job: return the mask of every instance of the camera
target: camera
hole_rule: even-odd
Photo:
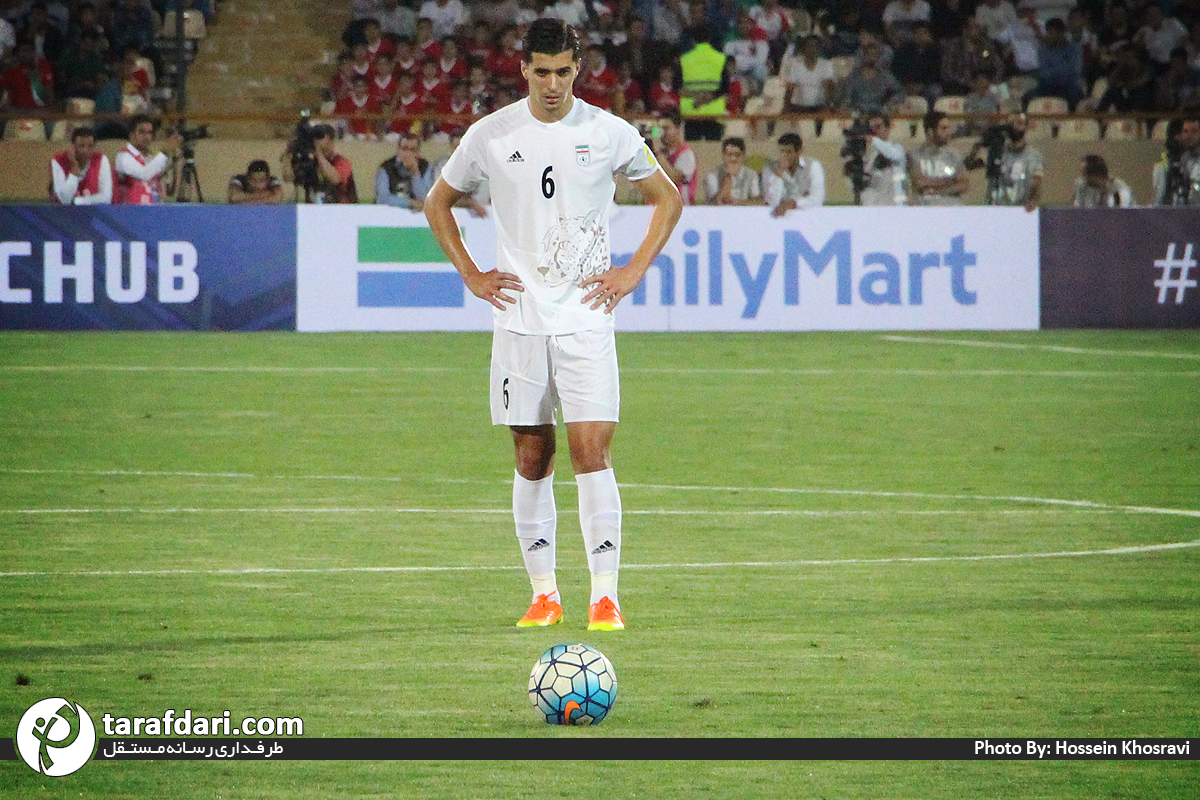
[[[192,129],[188,129],[185,122],[180,122],[175,128],[175,132],[182,137],[181,151],[185,159],[194,159],[195,153],[192,143],[202,139],[208,138],[210,134],[207,125],[202,125]]]
[[[311,121],[306,112],[295,128],[290,147],[291,166],[294,184],[310,194],[318,188],[319,174],[316,158],[316,135]]]
[[[868,145],[868,139],[872,134],[869,124],[865,119],[855,118],[850,126],[843,133],[845,141],[840,152],[840,157],[845,159],[844,172],[849,179],[857,197],[867,186],[870,182],[865,163],[865,157]]]

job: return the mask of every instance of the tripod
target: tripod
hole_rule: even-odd
[[[192,202],[194,192],[195,202],[203,203],[204,199],[200,185],[194,150],[189,147],[183,147],[183,162],[176,191],[176,202],[185,203]]]

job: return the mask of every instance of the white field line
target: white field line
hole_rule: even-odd
[[[1200,354],[1171,352],[1114,350],[1094,349],[1064,346],[987,341],[920,336],[896,335],[884,335],[879,338],[889,341],[928,344],[950,345],[1002,349],[1025,350],[1041,350],[1060,353],[1090,355],[1200,360]]]
[[[622,564],[622,570],[690,570],[744,568],[781,568],[861,565],[913,564],[961,562],[1012,561],[1041,559],[1142,554],[1200,547],[1199,540],[1140,546],[1130,546],[1090,550],[958,556],[829,559],[825,560],[811,559],[774,561],[689,562],[652,564]],[[382,566],[291,568],[264,567],[216,569],[112,570],[0,572],[0,578],[46,577],[215,576],[245,576],[309,574],[372,573],[417,573],[513,571],[525,568],[519,565],[466,565],[462,566]]]
[[[114,507],[102,508],[0,509],[0,515],[76,515],[109,514],[163,515],[238,514],[323,515],[330,514],[394,514],[488,516],[512,514],[510,509],[497,509],[373,507],[220,507],[205,508],[186,507]],[[1112,514],[1118,511],[1106,509],[1065,510],[1053,509],[935,510],[816,510],[794,509],[638,509],[623,511],[623,515],[664,516],[784,516],[819,517],[876,516],[978,516],[985,514],[1018,515],[1069,513]]]
[[[681,368],[624,367],[621,372],[630,374],[784,376],[815,377],[858,376],[925,377],[1041,377],[1064,378],[1130,377],[1200,377],[1199,371],[1158,372],[1148,371],[980,369],[841,369],[807,368]],[[480,372],[476,367],[429,367],[407,366],[383,367],[282,367],[249,365],[233,366],[112,365],[0,365],[0,372],[63,373],[67,372],[192,373],[256,373],[288,375],[425,373]],[[888,340],[1020,349],[1034,346],[1017,344],[924,339],[917,337],[884,336]],[[1118,355],[1136,355],[1200,359],[1200,355],[1145,353],[1125,351],[1087,351],[1074,348],[1057,348],[1050,346],[1036,346],[1065,352]]]

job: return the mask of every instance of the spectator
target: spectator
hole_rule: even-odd
[[[780,4],[779,0],[761,0],[758,4],[750,6],[749,13],[758,27],[766,32],[769,42],[781,44],[790,33],[793,27],[792,12]]]
[[[737,28],[740,13],[738,0],[715,0],[706,4],[707,8],[707,21],[713,32],[722,37],[725,42],[733,36]]]
[[[433,61],[425,61],[422,65],[420,75],[415,86],[417,92],[421,97],[425,113],[432,113],[437,112],[439,107],[443,105],[449,100],[450,86],[441,76],[437,63]]]
[[[770,72],[770,47],[766,32],[759,27],[749,13],[743,12],[738,19],[737,33],[723,45],[722,51],[725,55],[736,59],[738,74],[747,80],[752,94],[760,91]]]
[[[10,22],[2,17],[0,17],[0,67],[4,64],[16,48],[17,40],[15,28]]]
[[[412,133],[400,135],[396,155],[382,162],[375,176],[375,202],[422,213],[425,198],[437,177],[429,162],[420,155],[420,138]]]
[[[140,49],[137,45],[130,44],[126,46],[123,52],[120,67],[122,82],[122,108],[131,113],[149,113],[151,109],[150,94],[155,82],[148,61],[143,59]]]
[[[1152,175],[1156,206],[1200,206],[1200,116],[1192,115],[1174,120],[1167,130],[1168,139],[1174,146],[1168,146],[1166,158],[1154,167]]]
[[[399,84],[395,74],[394,59],[390,53],[381,53],[376,57],[373,70],[374,75],[368,84],[368,89],[375,106],[380,110],[387,109],[393,105]]]
[[[153,60],[157,59],[153,49],[156,34],[154,18],[150,6],[139,0],[117,0],[112,12],[110,35],[110,46],[116,53],[124,52],[125,48],[131,44],[137,46]]]
[[[488,74],[484,66],[480,64],[472,65],[469,73],[468,84],[473,113],[477,115],[484,115],[496,110],[495,99],[496,94],[495,87],[488,78]]]
[[[382,9],[376,13],[382,32],[393,39],[403,37],[411,39],[414,35],[417,16],[411,5],[410,0],[385,0],[382,4]]]
[[[373,18],[368,18],[362,22],[362,39],[367,47],[367,56],[374,63],[380,55],[394,56],[395,50],[393,42],[383,36],[381,26],[378,20]]]
[[[1001,34],[1018,20],[1015,8],[1009,0],[982,0],[976,8],[974,18],[980,25],[985,36],[989,39],[999,41]]]
[[[916,149],[909,160],[910,180],[913,190],[916,205],[935,206],[962,205],[964,201],[963,196],[969,188],[969,181],[962,157],[949,143],[954,134],[954,124],[944,113],[933,111],[928,113],[923,122],[926,137],[926,141]]]
[[[652,0],[650,13],[653,41],[664,43],[678,50],[683,42],[683,33],[689,22],[689,17],[687,5],[683,0]]]
[[[458,35],[459,29],[465,27],[469,21],[469,15],[466,8],[461,0],[426,0],[420,7],[418,14],[420,18],[428,18],[432,23],[432,35],[439,40],[445,37]]]
[[[842,110],[854,113],[879,113],[899,103],[903,98],[903,89],[892,73],[880,65],[880,48],[876,42],[868,42],[863,48],[860,64],[851,71],[843,85],[840,106]]]
[[[416,80],[413,74],[405,72],[397,75],[397,90],[391,107],[387,110],[392,116],[386,139],[393,140],[400,135],[421,129],[421,116],[425,111],[424,97],[416,90]]]
[[[72,47],[67,48],[57,66],[58,79],[62,87],[61,96],[66,97],[77,97],[93,99],[99,86],[98,76],[105,72],[105,58],[102,43],[94,29],[85,29],[80,31]]]
[[[55,100],[53,69],[47,59],[37,55],[34,43],[24,38],[18,43],[12,65],[0,73],[0,110],[27,111],[38,111],[54,105]],[[52,124],[47,123],[45,127],[48,138]],[[0,133],[4,129],[0,123]]]
[[[647,96],[648,100],[648,109],[651,113],[667,115],[679,112],[681,96],[675,85],[675,69],[670,65],[663,64],[659,67],[658,79],[650,88]]]
[[[246,173],[233,176],[230,181],[227,192],[227,201],[231,204],[280,204],[283,200],[283,189],[281,180],[272,175],[268,162],[264,160],[254,160],[249,163]]]
[[[282,177],[285,182],[297,183],[297,190],[305,190],[308,202],[351,204],[359,202],[351,162],[337,151],[335,129],[326,123],[312,126],[311,135],[314,145],[312,156],[313,185],[304,185],[307,176],[302,174],[298,183],[292,156],[295,143],[290,144],[282,158]]]
[[[945,42],[961,35],[968,21],[974,19],[975,3],[971,0],[934,0],[931,4],[931,25],[935,38],[940,42]]]
[[[970,93],[964,97],[963,112],[966,117],[958,135],[979,135],[1003,109],[1003,105],[987,72],[981,71],[976,73]]]
[[[870,131],[864,161],[867,183],[861,193],[861,204],[865,206],[907,205],[907,185],[908,173],[907,156],[903,145],[889,141],[892,125],[890,117],[885,113],[873,113],[867,118]]]
[[[889,0],[884,8],[882,15],[885,37],[898,50],[902,44],[914,38],[917,26],[921,24],[932,26],[932,13],[930,5],[926,0]]]
[[[64,51],[66,43],[65,33],[51,21],[46,2],[39,1],[32,4],[24,23],[17,32],[18,37],[32,42],[39,57],[45,58],[53,64],[60,58]]]
[[[379,123],[368,117],[381,113],[382,106],[377,97],[372,95],[368,78],[357,75],[350,81],[350,92],[335,103],[334,113],[345,122],[347,134],[359,139],[376,139],[375,133]]]
[[[1038,83],[1024,99],[1025,103],[1034,97],[1057,97],[1065,99],[1072,112],[1085,93],[1082,46],[1068,39],[1065,23],[1060,18],[1052,18],[1046,23],[1044,36],[1038,48],[1037,65]]]
[[[460,55],[457,40],[452,37],[447,37],[442,40],[440,48],[440,56],[437,60],[439,77],[448,85],[452,85],[455,81],[466,80],[469,75],[469,66],[466,59]]]
[[[1116,49],[1114,62],[1109,74],[1108,87],[1098,102],[1096,110],[1100,113],[1125,113],[1152,112],[1155,102],[1153,74],[1147,62],[1146,52],[1134,44],[1128,44]]]
[[[356,75],[352,56],[347,51],[338,55],[337,70],[326,91],[327,99],[336,102],[345,96],[349,95],[351,87],[351,82]]]
[[[1189,109],[1200,103],[1200,68],[1190,65],[1186,48],[1179,47],[1173,51],[1165,71],[1156,80],[1155,92],[1156,96],[1155,108],[1159,111],[1176,111]]]
[[[518,47],[520,38],[517,26],[510,25],[505,28],[500,39],[500,45],[490,57],[486,63],[487,70],[500,87],[509,88],[514,88],[520,85],[522,81],[521,67],[522,59],[522,54]]]
[[[415,79],[420,68],[421,60],[418,56],[413,40],[407,37],[401,37],[395,40],[396,54],[394,60],[394,72],[398,75],[405,73],[412,75]]]
[[[414,38],[414,50],[418,61],[439,59],[441,54],[441,39],[436,35],[432,20],[423,16],[418,18],[416,26],[416,32]]]
[[[1088,14],[1083,8],[1076,6],[1069,11],[1066,21],[1066,37],[1070,42],[1079,46],[1081,50],[1083,62],[1083,71],[1085,82],[1089,87],[1100,74],[1099,40],[1095,32],[1091,29]]]
[[[1146,6],[1143,19],[1143,25],[1135,34],[1134,41],[1146,49],[1152,63],[1160,70],[1165,69],[1170,59],[1170,54],[1175,48],[1183,45],[1188,37],[1188,30],[1177,18],[1166,16],[1161,6],[1155,3],[1151,3]]]
[[[558,18],[580,30],[589,24],[588,4],[583,0],[559,0],[546,7],[543,12],[543,16]]]
[[[1022,206],[1028,211],[1034,211],[1041,203],[1041,187],[1045,170],[1043,155],[1027,143],[1026,136],[1028,118],[1024,113],[1016,112],[1008,118],[1009,130],[995,165],[990,165],[978,154],[988,143],[982,140],[975,144],[965,160],[968,169],[989,168],[988,184],[985,200],[987,205]]]
[[[791,112],[815,112],[829,109],[835,96],[836,88],[836,78],[831,61],[820,56],[818,37],[809,35],[800,40],[799,52],[794,55],[785,55],[780,68],[780,77],[786,85],[786,99],[785,110]]]
[[[1127,183],[1119,178],[1110,178],[1107,163],[1101,155],[1089,154],[1082,159],[1080,176],[1075,183],[1073,207],[1085,208],[1134,207],[1134,202],[1131,190]]]
[[[722,161],[716,168],[708,173],[705,178],[705,202],[710,205],[758,205],[762,203],[761,180],[759,174],[745,164],[746,145],[744,139],[737,137],[729,137],[722,142]]]
[[[632,65],[628,61],[623,61],[618,64],[617,70],[618,76],[618,90],[622,96],[623,106],[627,114],[644,114],[647,110],[645,93],[641,84],[636,78],[633,73]],[[678,95],[675,96],[674,110],[678,110]]]
[[[966,95],[975,84],[975,76],[981,72],[987,74],[989,86],[1001,81],[1005,74],[1004,61],[995,43],[986,36],[983,28],[976,18],[970,16],[965,22],[960,36],[945,43],[941,65],[941,80],[945,93],[953,95]]]
[[[108,204],[113,201],[113,179],[112,168],[108,158],[96,150],[94,132],[89,126],[75,128],[71,135],[71,146],[55,155],[51,160],[51,200],[64,205],[83,205]]]
[[[176,129],[168,134],[163,151],[151,157],[150,150],[155,135],[155,122],[147,115],[136,115],[131,121],[128,141],[122,150],[117,154],[114,165],[115,179],[114,202],[118,204],[148,205],[162,203],[166,197],[171,195],[177,180],[172,180],[164,189],[163,176],[172,163],[172,157],[178,150],[184,139]],[[176,172],[183,162],[175,160]]]
[[[581,68],[574,87],[574,96],[607,111],[624,112],[623,99],[618,89],[619,79],[617,74],[608,64],[602,47],[598,45],[589,45],[584,51]]]
[[[700,42],[680,58],[680,66],[682,74],[682,87],[680,103],[680,113],[683,117],[714,116],[727,114],[728,108],[725,93],[725,72],[727,56],[715,49],[716,35],[709,31],[705,32],[709,38]],[[690,120],[688,127],[688,137],[719,140],[723,129],[722,124],[714,119]]]
[[[656,126],[660,134],[652,139],[653,151],[664,171],[680,192],[685,205],[695,205],[698,181],[698,163],[695,152],[685,141],[682,118],[678,111],[659,117]]]
[[[452,83],[448,97],[435,110],[444,118],[430,138],[434,138],[441,142],[448,140],[450,132],[460,127],[465,127],[473,121],[473,110],[469,83],[463,79]]]
[[[491,27],[485,22],[476,20],[471,27],[471,34],[462,49],[463,54],[470,65],[484,65],[496,50]]]
[[[1036,18],[1036,9],[1026,3],[1022,3],[1016,20],[1011,23],[994,38],[1002,46],[1013,71],[1018,74],[1029,75],[1036,73],[1038,66],[1038,49],[1042,34],[1042,29]]]
[[[896,79],[902,86],[905,94],[924,97],[931,106],[942,95],[941,76],[942,53],[939,43],[934,39],[932,29],[927,23],[919,22],[912,27],[910,36],[904,40],[896,49],[892,70]]]
[[[781,217],[794,209],[804,209],[823,206],[825,199],[825,175],[820,162],[802,156],[803,142],[797,133],[784,133],[777,141],[778,159],[775,163],[764,168],[762,180],[765,201],[773,217]]]

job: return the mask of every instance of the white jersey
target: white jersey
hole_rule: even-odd
[[[497,269],[517,275],[526,291],[513,293],[517,301],[496,312],[496,325],[519,334],[558,335],[611,326],[614,317],[582,303],[584,281],[611,268],[608,221],[616,187],[615,174],[620,173],[635,181],[649,177],[661,168],[633,125],[576,97],[565,119],[552,123],[538,122],[525,99],[506,106],[472,124],[441,172],[443,180],[458,192],[471,193],[484,180],[489,184],[497,230]]]

